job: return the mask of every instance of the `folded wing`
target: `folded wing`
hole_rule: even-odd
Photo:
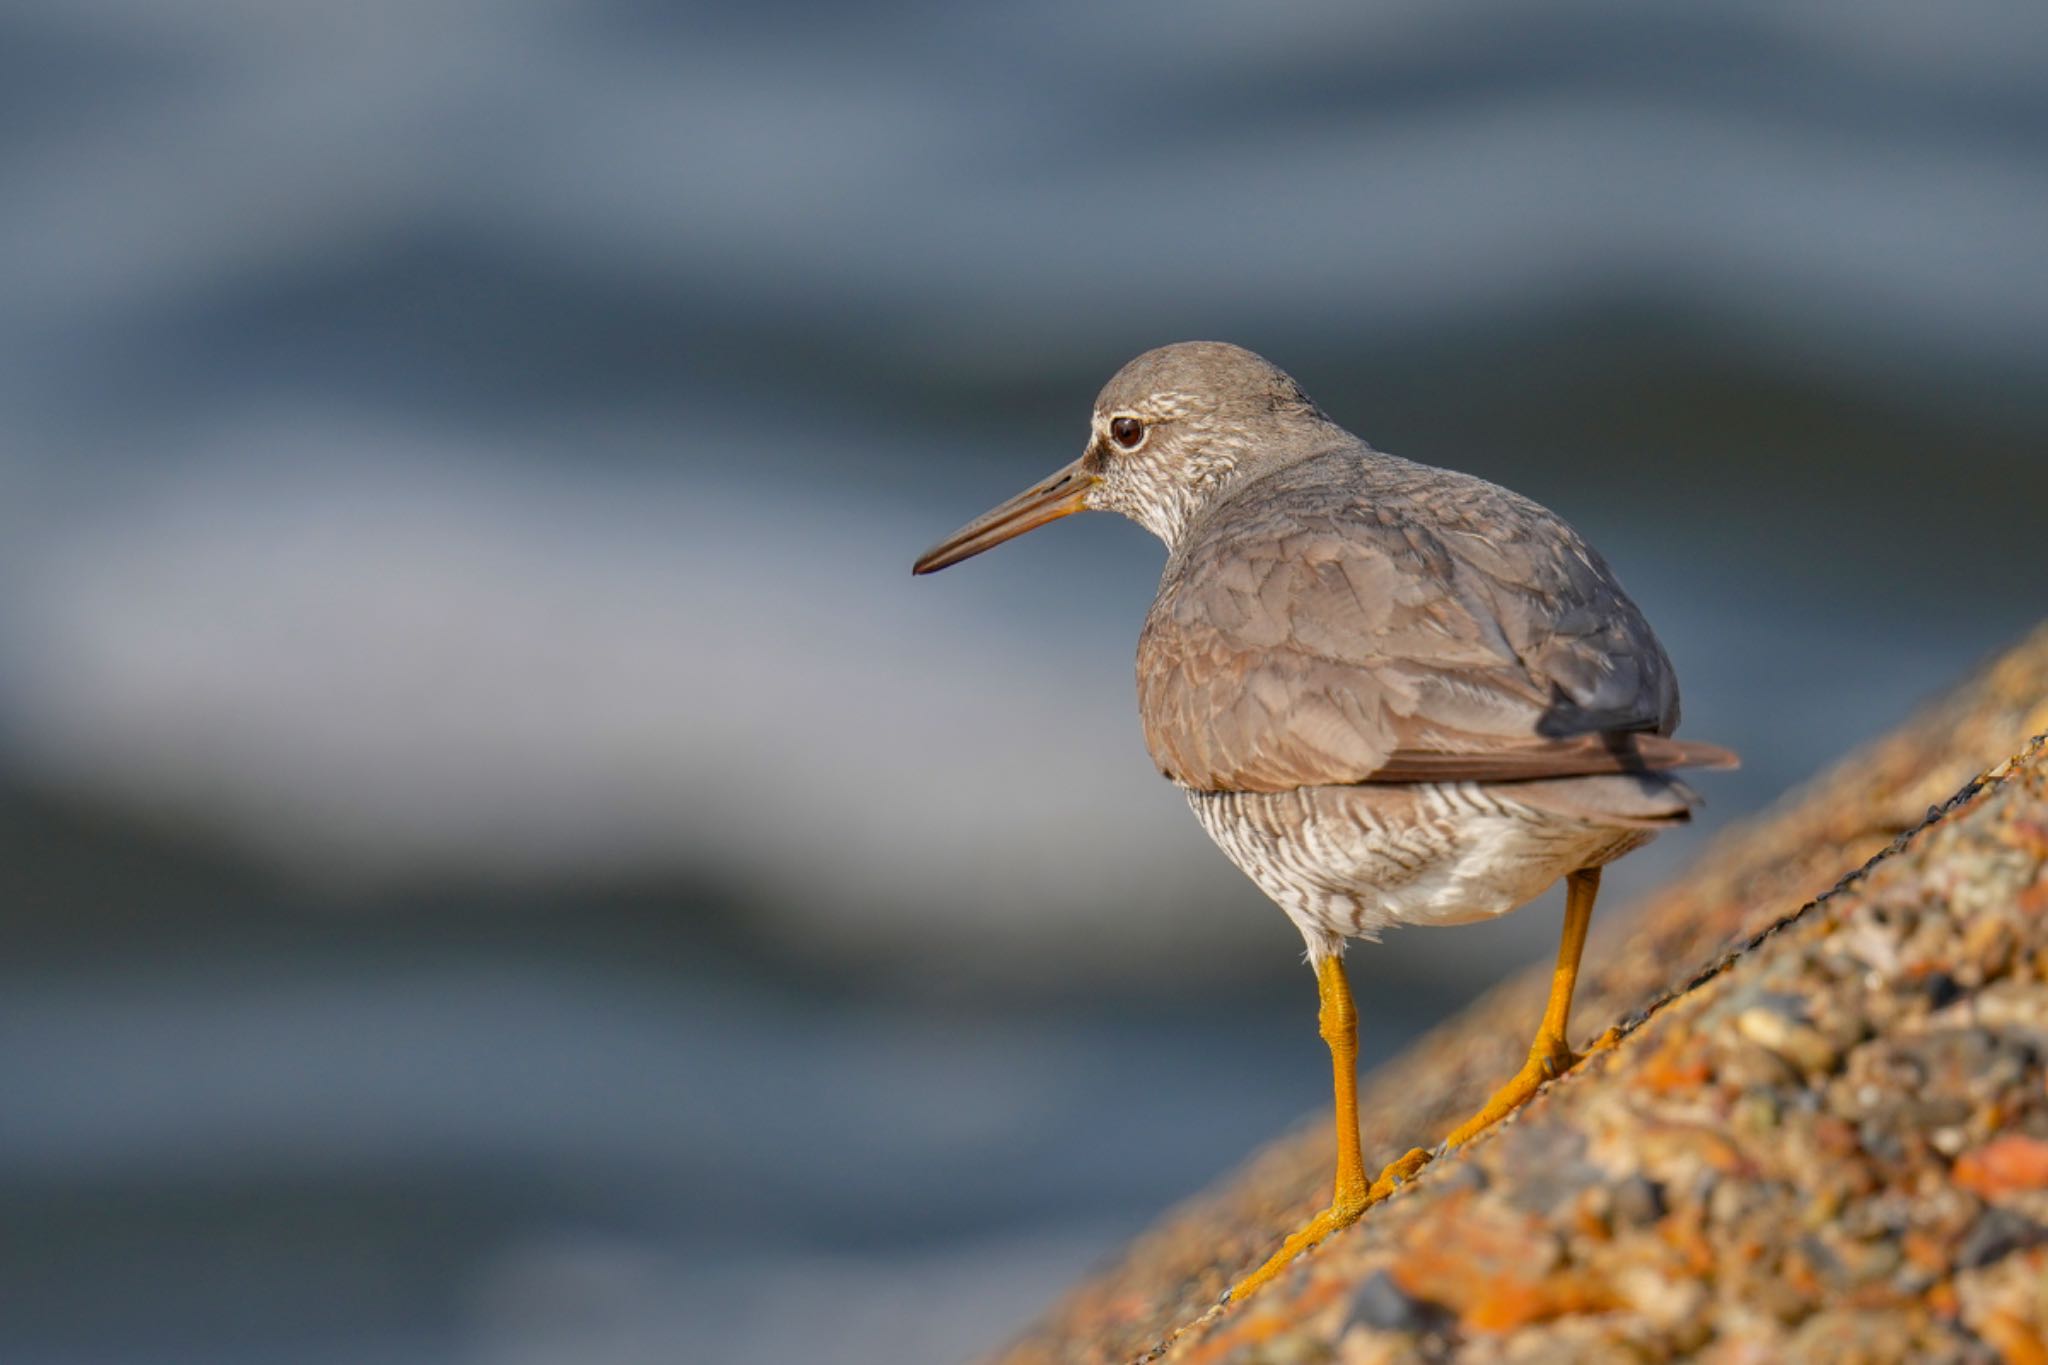
[[[1514,781],[1733,763],[1727,750],[1670,739],[1680,714],[1675,675],[1651,629],[1596,553],[1566,524],[1541,507],[1484,481],[1376,456],[1337,451],[1269,476],[1219,506],[1175,556],[1139,642],[1139,690],[1148,747],[1163,773],[1195,789],[1268,791],[1363,782]]]

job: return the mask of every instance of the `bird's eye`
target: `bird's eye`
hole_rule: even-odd
[[[1120,416],[1111,421],[1109,428],[1112,439],[1120,446],[1127,450],[1135,449],[1142,443],[1145,433],[1144,425],[1137,419],[1129,416]]]

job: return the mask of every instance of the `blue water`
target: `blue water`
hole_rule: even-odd
[[[1681,667],[1689,734],[1741,749],[1742,772],[1703,778],[1708,814],[1609,876],[1611,907],[2032,624],[2048,598],[2036,513],[2048,491],[2048,104],[2040,8],[1563,5],[946,8],[403,3],[326,7],[38,2],[0,12],[0,1127],[0,1359],[47,1362],[953,1360],[993,1343],[1123,1238],[1321,1101],[1327,1077],[1293,931],[1208,846],[1146,760],[1132,712],[1131,649],[1161,553],[1133,526],[1081,517],[927,582],[906,573],[921,548],[1078,451],[1094,389],[1137,349],[1194,335],[1254,345],[1382,448],[1492,476],[1556,506],[1604,548]],[[1494,925],[1399,936],[1354,956],[1369,1054],[1381,1057],[1515,964],[1548,955],[1554,903]]]

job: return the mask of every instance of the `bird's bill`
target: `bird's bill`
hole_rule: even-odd
[[[1099,479],[1077,459],[1045,480],[1006,501],[958,530],[922,555],[913,566],[913,574],[931,573],[959,562],[1042,525],[1084,509],[1086,493]]]

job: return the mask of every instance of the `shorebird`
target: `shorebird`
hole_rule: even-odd
[[[1138,698],[1147,749],[1214,842],[1299,928],[1319,984],[1319,1028],[1332,1056],[1337,1148],[1333,1200],[1230,1292],[1240,1300],[1321,1239],[1352,1222],[1433,1158],[1415,1148],[1367,1179],[1356,1112],[1356,1015],[1342,960],[1346,943],[1400,924],[1453,925],[1504,915],[1565,880],[1565,919],[1549,998],[1524,1066],[1440,1144],[1448,1151],[1486,1130],[1579,1060],[1568,1042],[1570,1006],[1602,866],[1688,818],[1697,799],[1671,770],[1734,764],[1727,749],[1671,738],[1681,714],[1676,674],[1650,627],[1600,555],[1564,520],[1533,501],[1479,478],[1382,454],[1325,416],[1291,377],[1255,353],[1220,342],[1186,342],[1146,352],[1122,367],[1096,398],[1087,448],[1077,460],[955,532],[915,562],[918,575],[942,569],[1045,523],[1088,508],[1121,512],[1164,540],[1169,556],[1137,649]]]

